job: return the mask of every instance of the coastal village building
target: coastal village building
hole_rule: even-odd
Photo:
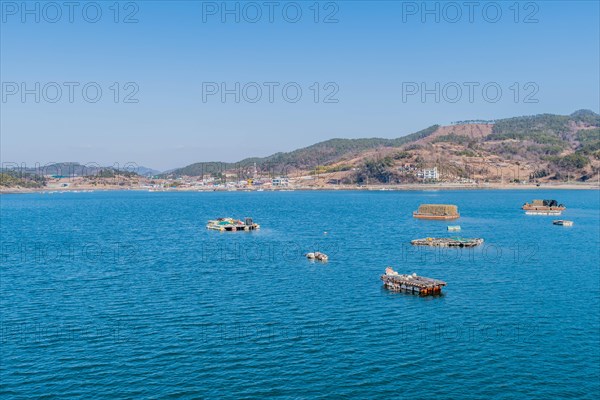
[[[272,186],[277,187],[286,187],[289,185],[289,181],[288,178],[281,177],[277,177],[272,179]]]
[[[418,176],[424,180],[436,181],[439,179],[439,175],[437,167],[432,168],[428,169],[423,169],[423,170],[419,172]]]

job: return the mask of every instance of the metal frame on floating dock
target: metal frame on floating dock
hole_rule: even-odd
[[[230,232],[235,231],[249,231],[259,229],[256,225],[230,225],[219,227],[215,227],[211,226],[207,229],[222,231],[226,231]]]
[[[474,247],[479,245],[483,243],[485,239],[477,238],[461,238],[457,237],[455,238],[424,238],[412,240],[411,243],[412,245],[423,246],[448,247]]]
[[[223,232],[248,231],[256,230],[260,229],[260,225],[253,222],[252,218],[247,218],[243,221],[235,220],[231,218],[221,218],[209,221],[206,227],[211,230],[215,230]]]
[[[381,275],[380,279],[383,281],[385,287],[390,290],[401,292],[405,292],[422,295],[422,296],[431,295],[437,295],[441,294],[442,287],[446,286],[446,282],[440,280],[418,276],[415,274],[409,275],[399,274],[389,267],[386,270],[386,274]]]

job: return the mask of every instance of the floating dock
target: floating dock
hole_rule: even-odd
[[[411,243],[412,245],[423,246],[448,247],[474,247],[481,244],[485,241],[480,238],[464,238],[457,237],[453,238],[425,238],[412,240]]]
[[[566,208],[563,204],[559,204],[556,200],[549,199],[551,200],[533,200],[532,203],[525,203],[522,207],[527,215],[554,215],[552,216],[560,215]]]
[[[562,211],[556,210],[529,210],[525,211],[526,216],[527,215],[534,215],[553,216],[560,216],[562,213]]]
[[[422,204],[417,211],[413,212],[413,217],[418,219],[441,220],[449,220],[456,219],[460,217],[457,206],[456,205],[438,204]]]
[[[231,232],[238,231],[249,231],[256,230],[260,229],[260,225],[253,222],[252,218],[247,218],[243,221],[230,218],[218,218],[220,219],[212,220],[208,221],[207,229],[214,230]]]
[[[441,294],[442,287],[446,286],[446,282],[440,280],[418,276],[414,273],[411,275],[407,275],[399,274],[390,267],[386,267],[386,274],[381,275],[380,279],[383,281],[385,287],[390,290],[402,292],[406,292],[425,296],[428,295],[436,295]]]

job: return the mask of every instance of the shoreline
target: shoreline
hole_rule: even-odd
[[[121,186],[117,187],[76,187],[54,188],[14,188],[0,189],[0,195],[5,194],[80,193],[118,191],[130,191],[156,193],[183,192],[201,193],[226,192],[278,192],[301,191],[421,191],[454,190],[531,190],[535,189],[544,190],[600,190],[600,185],[596,183],[592,184],[584,183],[562,183],[558,184],[543,184],[539,186],[532,184],[492,184],[484,185],[444,184],[418,184],[396,185],[378,185],[355,187],[357,186],[346,186],[330,185],[319,187],[258,188],[237,188],[233,189],[217,188],[173,188],[154,190],[136,187],[125,188]]]

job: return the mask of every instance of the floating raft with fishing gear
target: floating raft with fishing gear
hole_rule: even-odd
[[[419,206],[417,211],[413,212],[413,217],[419,219],[442,220],[447,220],[456,219],[460,217],[457,205],[439,204],[423,204]]]
[[[387,267],[384,274],[379,277],[384,282],[384,287],[390,290],[402,292],[406,292],[425,296],[428,295],[436,295],[441,294],[442,287],[446,286],[446,282],[440,280],[418,276],[414,273],[410,275],[399,274],[390,267]]]
[[[462,238],[458,237],[448,238],[429,238],[416,239],[411,241],[411,245],[422,246],[447,247],[474,247],[479,245],[483,243],[485,239],[477,238]]]
[[[207,229],[213,230],[217,230],[222,232],[226,231],[230,232],[237,231],[249,231],[256,230],[260,229],[260,225],[253,222],[252,218],[247,218],[243,221],[230,218],[220,218],[208,221]]]
[[[532,203],[525,203],[522,207],[527,215],[560,215],[566,208],[564,204],[560,204],[555,200],[533,200]]]

